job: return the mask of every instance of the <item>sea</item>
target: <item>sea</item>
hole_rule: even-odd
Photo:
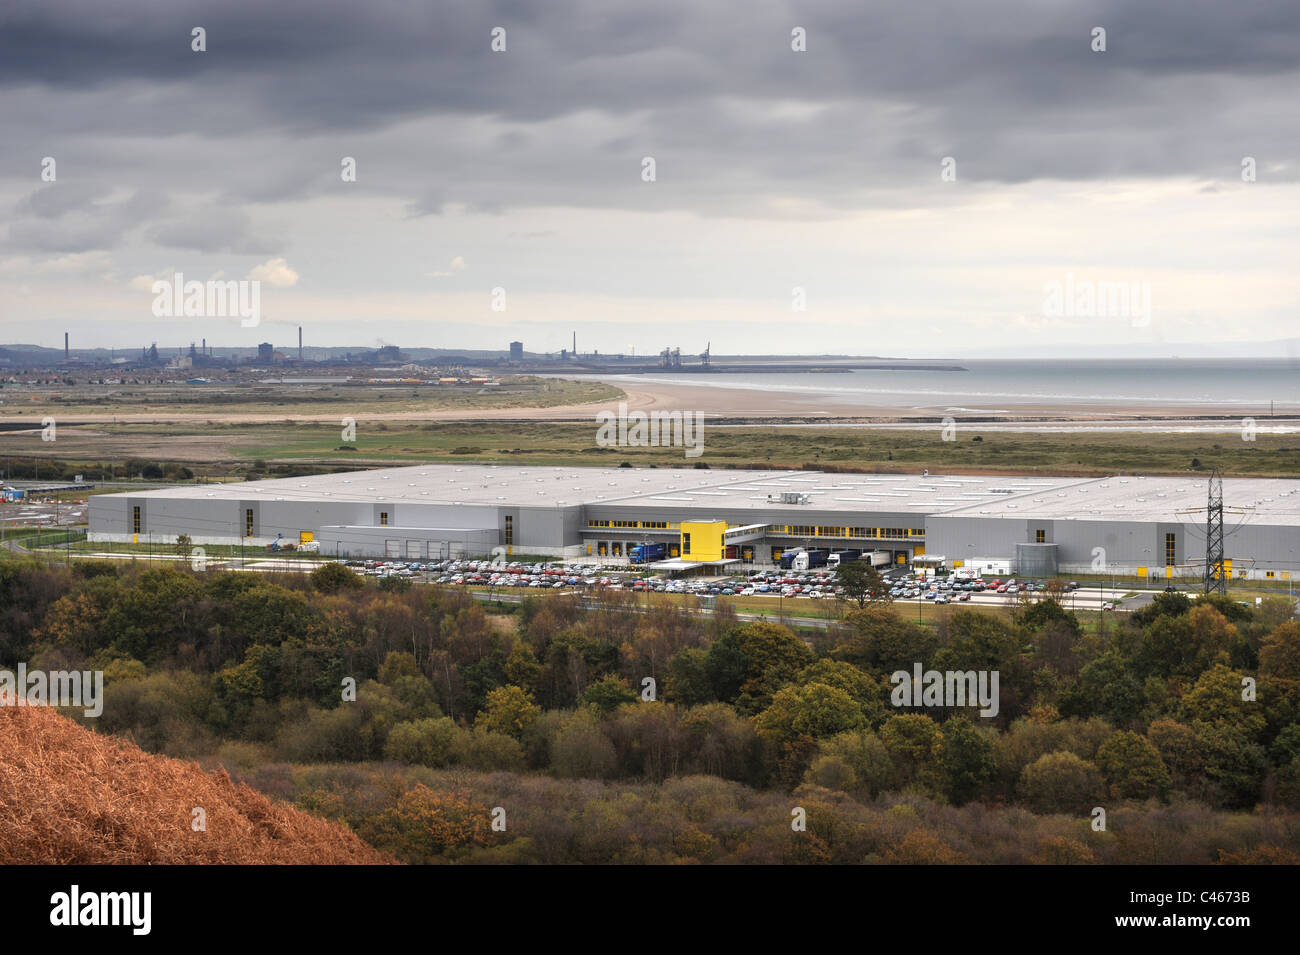
[[[632,388],[638,384],[666,383],[777,395],[809,412],[843,417],[858,408],[865,414],[984,416],[1061,415],[1059,426],[1041,420],[1031,425],[1007,421],[1005,430],[1239,431],[1242,419],[1250,418],[1260,432],[1297,433],[1300,421],[1276,421],[1280,418],[1300,418],[1300,362],[1293,358],[1272,359],[998,360],[954,360],[960,371],[863,369],[840,372],[653,373],[638,375],[600,375],[601,379]],[[1155,416],[1185,420],[1156,422],[1140,420]]]

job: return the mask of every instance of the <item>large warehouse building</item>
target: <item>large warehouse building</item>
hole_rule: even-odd
[[[509,554],[624,561],[634,543],[661,542],[682,567],[769,564],[792,546],[812,546],[888,552],[889,561],[904,564],[924,554],[928,563],[1030,575],[1107,572],[1168,577],[1201,576],[1204,564],[1207,481],[1196,477],[1004,477],[948,475],[837,474],[801,471],[425,465],[253,482],[199,485],[91,497],[90,540],[167,542],[187,533],[195,544],[266,544],[275,540],[317,541],[324,555],[418,559],[487,555],[500,546]],[[1233,577],[1288,579],[1300,569],[1300,479],[1226,479],[1224,485],[1227,568]]]

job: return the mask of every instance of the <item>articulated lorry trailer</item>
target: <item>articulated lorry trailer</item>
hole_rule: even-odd
[[[804,571],[819,567],[823,567],[827,565],[829,554],[827,549],[814,549],[804,551],[794,557],[792,568],[799,571]]]
[[[636,564],[648,563],[665,559],[667,555],[667,545],[663,543],[644,543],[634,545],[628,549],[628,556],[631,563]]]
[[[837,567],[842,563],[846,563],[860,559],[862,555],[862,550],[850,548],[835,551],[830,554],[827,560],[827,565],[833,568]]]

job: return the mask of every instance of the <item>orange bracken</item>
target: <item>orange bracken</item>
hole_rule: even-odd
[[[312,816],[233,782],[225,772],[207,772],[194,763],[147,754],[126,741],[93,733],[45,706],[0,706],[0,864],[391,864],[394,860],[370,847],[345,826]],[[194,831],[195,809],[203,809],[205,830]]]

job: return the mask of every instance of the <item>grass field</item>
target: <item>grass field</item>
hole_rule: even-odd
[[[1219,467],[1228,475],[1281,477],[1300,475],[1300,437],[1261,434],[1251,443],[1227,435],[1179,434],[1035,434],[992,432],[982,435],[969,425],[962,440],[945,442],[937,431],[844,428],[708,427],[703,456],[687,460],[679,448],[598,448],[593,423],[479,421],[475,422],[357,421],[355,442],[345,442],[338,424],[280,422],[268,424],[106,424],[61,428],[57,444],[33,445],[14,436],[0,439],[0,449],[20,461],[26,451],[39,451],[40,459],[82,466],[90,476],[109,459],[183,463],[208,476],[238,473],[256,461],[336,468],[429,462],[520,463],[542,466],[612,466],[796,468],[914,473],[923,468],[950,473],[1035,473],[1101,475],[1117,473],[1192,474]]]
[[[873,430],[868,428],[708,428],[704,455],[697,459],[686,459],[679,448],[602,448],[595,445],[595,426],[586,424],[520,423],[506,426],[486,423],[430,424],[410,429],[390,426],[384,431],[359,430],[356,456],[392,461],[408,459],[519,461],[545,465],[620,464],[694,467],[698,461],[713,467],[839,468],[909,472],[919,470],[1100,474],[1119,472],[1192,472],[1194,459],[1205,469],[1220,467],[1235,474],[1300,475],[1300,437],[1261,436],[1254,442],[1232,441],[1221,436],[1124,434],[1072,435],[1035,435],[998,432],[985,435],[982,441],[944,442],[936,431]],[[334,435],[298,429],[277,433],[272,440],[239,448],[244,456],[283,460],[336,460]]]
[[[460,409],[525,407],[538,408],[619,399],[622,390],[600,382],[511,375],[493,387],[480,384],[452,385],[336,383],[282,385],[253,382],[214,382],[203,386],[159,381],[123,385],[63,384],[36,385],[6,384],[0,390],[0,420],[14,418],[39,420],[46,415],[69,419],[79,415],[176,413],[214,416],[284,414],[296,416],[335,413],[352,416]]]
[[[74,548],[84,541],[86,532],[84,528],[72,527],[46,528],[36,529],[28,527],[9,527],[5,533],[5,541],[27,548],[59,547],[70,542]],[[64,553],[61,548],[58,553]]]

